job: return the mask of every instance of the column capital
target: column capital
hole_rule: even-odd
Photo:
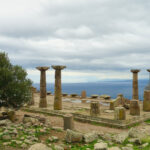
[[[141,71],[138,69],[131,69],[132,74],[133,73],[137,73]]]
[[[41,71],[45,71],[49,69],[51,67],[42,66],[41,68],[40,66],[35,68]]]
[[[58,65],[53,65],[52,68],[56,70],[61,70],[65,68],[66,68],[66,66]]]

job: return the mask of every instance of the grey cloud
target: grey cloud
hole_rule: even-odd
[[[0,48],[8,53],[11,59],[14,64],[19,64],[26,68],[34,68],[37,66],[59,64],[66,65],[69,70],[81,70],[85,71],[94,70],[104,70],[126,71],[133,67],[147,68],[149,64],[150,46],[149,42],[150,34],[150,20],[149,18],[150,10],[149,11],[150,1],[132,0],[93,0],[95,1],[87,0],[44,0],[30,0],[30,2],[26,1],[22,4],[20,4],[20,9],[16,6],[19,2],[18,0],[14,0],[12,7],[9,6],[8,14],[6,12],[7,8],[6,8],[8,1],[7,2],[0,6]]]

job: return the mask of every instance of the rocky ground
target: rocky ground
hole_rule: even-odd
[[[16,115],[18,121],[12,122],[8,119],[0,120],[0,150],[23,150],[21,149],[28,150],[63,150],[67,149],[76,150],[116,150],[136,150],[140,149],[145,150],[150,150],[150,126],[147,121],[147,123],[143,123],[136,127],[131,128],[127,130],[114,129],[112,128],[97,126],[89,124],[80,123],[75,121],[75,131],[70,130],[64,131],[63,128],[63,119],[59,117],[50,116],[46,116],[41,114],[37,114],[18,111]]]

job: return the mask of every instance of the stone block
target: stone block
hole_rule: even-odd
[[[93,101],[92,103],[91,101],[90,108],[90,115],[93,116],[99,116],[100,114],[100,106],[99,102],[95,101]]]
[[[71,114],[67,114],[69,115],[66,115],[63,117],[64,121],[64,130],[70,129],[71,130],[75,129],[74,128],[74,122],[73,115]]]
[[[126,112],[124,107],[116,107],[114,112],[114,116],[115,120],[125,120],[126,118]]]

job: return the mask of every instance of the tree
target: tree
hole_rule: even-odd
[[[15,108],[19,108],[30,101],[31,99],[31,88],[32,84],[31,80],[27,78],[27,74],[25,70],[20,66],[16,65],[15,66],[11,64],[7,54],[3,52],[0,52],[0,106],[11,107]]]

